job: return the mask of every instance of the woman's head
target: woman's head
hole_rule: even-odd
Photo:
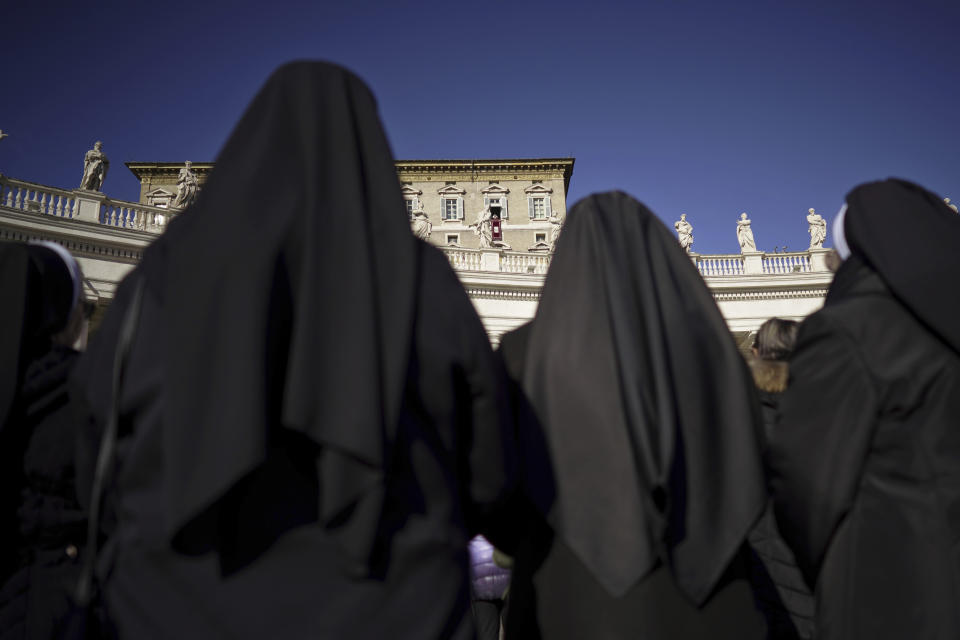
[[[907,180],[891,179],[859,185],[846,195],[846,206],[834,237],[834,243],[839,249],[838,238],[842,237],[848,247],[853,266],[847,271],[852,273],[856,265],[863,263],[878,275],[896,298],[955,351],[960,351],[960,324],[956,320],[960,312],[960,297],[949,294],[950,286],[960,278],[960,270],[955,255],[960,238],[960,217],[936,194]],[[837,277],[846,277],[841,267]]]
[[[0,287],[5,297],[5,304],[0,307],[0,403],[0,429],[5,422],[11,409],[24,372],[31,361],[47,352],[61,334],[66,339],[74,311],[80,304],[80,271],[76,262],[64,248],[52,243],[44,242],[31,244],[13,243],[0,243]]]
[[[764,322],[757,331],[752,348],[755,355],[764,360],[782,361],[788,359],[794,348],[799,328],[799,322],[777,318],[771,318]]]
[[[72,347],[85,332],[85,301],[82,291],[82,272],[75,258],[62,246],[52,241],[30,242],[27,249],[31,257],[37,276],[26,294],[34,301],[30,303],[38,312],[33,329],[33,335],[38,341]]]

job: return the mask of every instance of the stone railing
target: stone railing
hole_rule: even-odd
[[[744,271],[744,261],[742,255],[693,255],[691,256],[702,276],[728,276],[743,275]]]
[[[453,268],[459,271],[478,271],[485,270],[481,268],[481,251],[448,247],[441,247]]]
[[[781,275],[816,272],[826,272],[825,256],[828,250],[815,249],[802,252],[776,253],[751,252],[744,254],[710,255],[690,254],[691,259],[703,277],[767,275]],[[513,252],[493,249],[485,250],[447,247],[441,247],[455,270],[528,274],[546,274],[553,254],[547,253]]]
[[[524,274],[545,274],[548,270],[552,254],[546,253],[516,252],[493,249],[486,250],[474,249],[467,249],[447,246],[441,248],[456,271],[483,271]]]
[[[129,228],[156,233],[161,233],[172,218],[180,212],[176,209],[171,209],[104,198],[99,215],[99,222],[105,225],[125,228]]]
[[[23,181],[0,175],[0,207],[49,216],[93,222],[107,226],[138,230],[157,234],[162,232],[173,216],[179,214],[178,210],[158,207],[108,198],[103,193],[81,190],[65,190]]]
[[[520,273],[545,274],[547,271],[551,262],[552,254],[546,253],[514,252],[503,252],[501,255],[501,271],[509,273]]]
[[[706,277],[766,275],[781,275],[828,271],[826,264],[826,255],[829,249],[811,249],[803,252],[779,253],[750,252],[730,255],[710,255],[690,254],[701,275]]]
[[[787,273],[809,272],[813,270],[811,263],[811,255],[809,251],[804,252],[780,253],[771,254],[767,253],[763,255],[763,273],[772,273],[776,274]]]
[[[23,211],[67,218],[74,218],[78,216],[76,197],[75,192],[26,182],[6,177],[0,175],[0,206]]]

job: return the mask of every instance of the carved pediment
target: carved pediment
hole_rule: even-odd
[[[455,185],[446,185],[445,187],[438,189],[437,193],[441,196],[462,196],[466,194],[466,190],[460,188]]]
[[[503,187],[498,184],[490,185],[481,191],[484,196],[488,197],[492,197],[505,196],[509,194],[510,190]]]
[[[422,195],[422,190],[418,190],[408,185],[403,185],[401,189],[401,193],[405,198],[409,197],[414,198]]]
[[[524,192],[528,195],[547,195],[552,194],[552,189],[544,187],[543,185],[538,183],[539,184],[534,184],[524,189]]]
[[[175,194],[174,193],[162,188],[156,188],[145,194],[146,203],[152,206],[164,207],[168,207],[175,198]]]

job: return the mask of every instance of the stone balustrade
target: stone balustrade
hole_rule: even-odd
[[[515,252],[496,249],[468,249],[447,246],[441,248],[446,255],[452,267],[458,271],[483,271],[522,274],[545,274],[550,264],[551,255],[546,253]]]
[[[807,252],[800,252],[765,254],[762,259],[763,273],[768,274],[799,273],[805,273],[813,270],[811,263],[811,255],[808,250]]]
[[[100,211],[99,222],[106,225],[129,228],[156,233],[161,233],[172,218],[180,212],[176,209],[171,209],[104,198]]]
[[[0,207],[31,213],[90,222],[157,234],[161,233],[178,210],[158,207],[108,198],[103,193],[81,190],[65,190],[15,179],[0,175]]]
[[[708,255],[690,254],[702,276],[736,276],[744,274],[744,260],[742,255]]]
[[[746,254],[716,255],[690,254],[691,259],[703,277],[759,275],[781,275],[827,271],[824,257],[828,250],[813,249],[804,252],[776,253],[751,252]],[[524,274],[546,274],[553,254],[508,251],[493,249],[484,250],[453,247],[441,247],[454,269],[458,271],[481,271]]]
[[[76,218],[78,214],[75,192],[26,182],[10,178],[0,175],[0,206],[12,209],[66,218]]]

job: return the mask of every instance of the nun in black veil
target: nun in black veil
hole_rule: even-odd
[[[804,320],[790,363],[790,383],[780,402],[781,422],[767,448],[777,521],[816,597],[817,638],[910,638],[943,639],[960,637],[960,296],[957,291],[960,280],[960,217],[936,195],[908,181],[893,179],[860,185],[848,194],[834,225],[834,246],[843,259],[821,310]]]
[[[81,271],[75,259],[61,246],[52,242],[20,243],[0,242],[0,288],[4,299],[0,309],[0,541],[0,637],[4,640],[50,638],[69,610],[70,589],[79,577],[87,516],[79,501],[75,482],[74,445],[78,426],[66,380],[81,354],[73,346],[83,343],[85,326]]]
[[[592,195],[572,207],[545,283],[539,308],[532,324],[504,337],[500,353],[530,406],[521,409],[519,428],[523,493],[528,504],[519,541],[500,545],[516,554],[506,631],[508,638],[764,638],[765,624],[754,604],[745,557],[745,537],[765,506],[765,491],[758,439],[760,417],[749,374],[721,315],[701,276],[666,227],[643,205],[622,192]]]
[[[335,638],[471,638],[466,547],[510,489],[512,457],[503,433],[511,429],[504,381],[476,313],[443,255],[411,235],[400,197],[394,163],[369,89],[351,73],[326,63],[287,64],[272,75],[233,131],[200,198],[147,250],[140,266],[124,281],[96,339],[75,375],[90,413],[83,468],[89,473],[109,404],[109,371],[120,325],[138,280],[144,282],[142,309],[121,389],[119,453],[107,496],[113,525],[97,566],[108,614],[122,638],[166,637]]]

